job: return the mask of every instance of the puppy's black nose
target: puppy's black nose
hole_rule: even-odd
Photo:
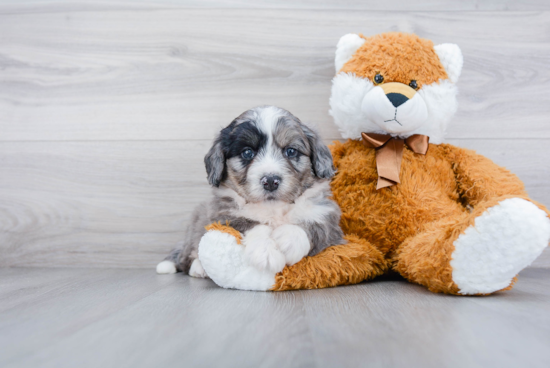
[[[260,181],[264,188],[266,190],[270,192],[277,190],[280,183],[282,179],[278,176],[272,175],[268,176],[264,176]]]
[[[397,108],[399,106],[409,100],[409,98],[404,95],[400,93],[389,93],[386,95],[387,97],[393,105],[393,106]]]

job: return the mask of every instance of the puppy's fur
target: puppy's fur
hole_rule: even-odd
[[[207,277],[199,261],[197,251],[200,240],[205,233],[205,226],[214,222],[229,223],[232,227],[244,234],[243,241],[247,258],[255,266],[277,272],[281,271],[286,264],[292,265],[307,255],[314,255],[329,246],[343,243],[343,234],[339,226],[340,209],[331,199],[329,182],[334,174],[331,153],[315,132],[286,110],[271,106],[263,106],[246,111],[221,131],[204,160],[209,182],[213,187],[213,197],[206,203],[198,206],[195,210],[181,246],[173,250],[167,258],[157,266],[157,273],[185,272],[197,277]]]

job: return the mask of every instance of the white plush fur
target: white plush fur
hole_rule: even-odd
[[[301,227],[290,224],[280,226],[273,230],[271,236],[279,250],[284,254],[285,258],[286,264],[290,266],[298,262],[310,252],[310,243],[306,233]]]
[[[373,83],[367,79],[358,77],[351,73],[338,73],[332,81],[332,87],[330,101],[330,109],[329,113],[333,118],[343,138],[361,139],[361,132],[372,132],[386,134],[380,127],[370,120],[362,108],[362,103],[364,98],[374,87]]]
[[[244,255],[245,249],[244,245],[239,245],[234,237],[226,233],[210,230],[203,236],[199,245],[199,258],[203,267],[207,272],[210,278],[216,282],[220,287],[247,290],[257,290],[262,291],[269,290],[275,283],[275,277],[276,273],[265,269],[261,270],[248,264]]]
[[[454,242],[455,250],[452,255],[451,265],[453,269],[453,280],[459,288],[461,294],[469,294],[490,293],[507,287],[511,282],[512,278],[536,259],[548,245],[550,238],[550,222],[545,213],[532,203],[518,198],[512,198],[503,201],[488,210],[475,220],[475,225],[469,228]]]
[[[199,259],[195,259],[192,263],[189,271],[189,275],[193,277],[200,278],[206,278],[208,277]]]
[[[430,139],[430,143],[437,144],[443,143],[447,127],[450,120],[456,112],[458,107],[458,103],[457,98],[458,90],[455,84],[449,80],[440,80],[439,83],[435,83],[423,86],[416,94],[421,95],[426,103],[428,111],[428,118],[424,124],[407,135],[420,134],[427,135]]]
[[[462,70],[463,64],[463,56],[461,51],[458,45],[446,43],[434,46],[434,49],[446,71],[449,78],[453,83],[457,82]]]
[[[350,60],[354,53],[364,44],[365,40],[356,34],[346,34],[339,40],[335,54],[335,69],[337,73],[338,73],[345,63]]]
[[[171,261],[167,260],[160,262],[156,267],[156,272],[159,274],[174,274],[177,272],[175,263]]]
[[[379,128],[388,133],[398,135],[407,134],[423,125],[428,117],[428,113],[425,101],[417,92],[412,98],[396,108],[389,100],[381,87],[378,86],[373,88],[365,96],[362,102],[361,109],[370,121],[374,122]]]
[[[271,238],[272,228],[266,225],[258,225],[248,231],[247,231],[243,239],[243,243],[245,247],[245,257],[251,265],[259,269],[263,270],[265,269],[276,273],[281,271],[285,265],[285,257],[277,247],[275,241]]]
[[[405,138],[415,134],[429,135],[431,143],[438,144],[443,142],[445,131],[449,121],[456,111],[457,107],[457,86],[449,80],[442,80],[422,87],[410,101],[398,107],[396,116],[406,123],[407,119],[404,114],[408,103],[415,99],[422,99],[426,107],[427,114],[423,122],[419,122],[424,115],[423,108],[418,109],[419,118],[410,118],[410,123],[401,127],[397,124],[385,121],[388,116],[380,114],[372,104],[381,104],[381,87],[375,87],[371,81],[357,76],[351,73],[338,73],[333,80],[330,102],[330,113],[339,129],[343,138],[361,139],[361,132],[388,134]],[[390,111],[393,106],[389,101],[384,106]],[[416,108],[411,104],[411,112]],[[417,107],[423,104],[418,103]],[[403,108],[403,113],[399,110]]]

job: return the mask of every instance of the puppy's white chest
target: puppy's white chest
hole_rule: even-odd
[[[292,223],[292,211],[295,205],[282,202],[274,201],[272,202],[252,203],[248,203],[238,210],[238,216],[250,219],[271,227],[277,227],[283,225]]]
[[[280,201],[266,201],[254,203],[246,203],[244,199],[233,192],[233,196],[238,207],[230,211],[232,216],[239,217],[243,217],[274,228],[284,225],[298,225],[308,223],[323,222],[326,216],[330,214],[333,207],[326,204],[326,196],[324,193],[329,191],[329,181],[317,183],[307,190],[292,203]]]

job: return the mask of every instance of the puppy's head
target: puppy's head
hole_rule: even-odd
[[[238,117],[227,127],[223,129],[215,140],[213,146],[205,157],[205,162],[209,183],[214,187],[225,186],[234,190],[249,202],[259,202],[267,200],[278,200],[291,203],[316,181],[331,178],[334,174],[331,153],[315,131],[301,123],[299,119],[286,110],[272,106],[263,106],[246,111]]]

